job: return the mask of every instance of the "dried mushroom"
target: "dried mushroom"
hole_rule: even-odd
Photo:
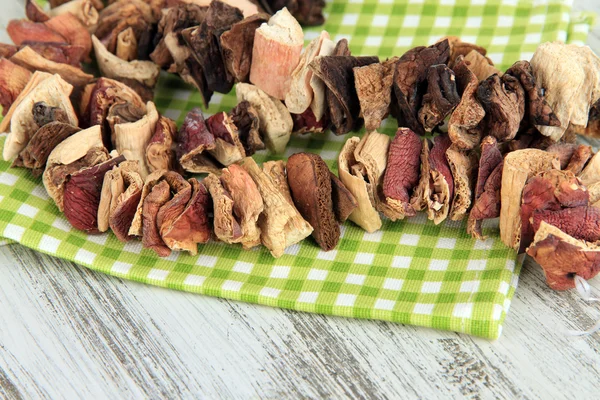
[[[575,150],[566,167],[566,170],[571,172],[576,175],[582,172],[583,169],[592,156],[593,154],[591,146],[583,145],[579,145]]]
[[[290,114],[285,105],[275,98],[270,96],[256,86],[243,83],[236,84],[236,93],[238,102],[247,101],[257,111],[262,137],[270,151],[277,153],[283,153],[290,138],[293,126],[293,122]]]
[[[495,74],[502,76],[502,72],[495,67],[494,66],[492,61],[476,50],[472,50],[463,57],[465,61],[469,67],[469,68],[475,75],[479,81],[484,80]]]
[[[454,221],[462,220],[466,215],[471,206],[473,194],[473,188],[475,181],[475,176],[477,172],[477,158],[474,153],[468,153],[463,150],[458,149],[451,145],[446,152],[446,158],[452,174],[454,187],[454,196],[451,200],[451,206],[449,214],[449,218]]]
[[[538,149],[527,149],[523,150],[518,150],[507,154],[504,159],[504,163],[502,175],[501,196],[500,228],[501,238],[504,244],[515,249],[519,249],[521,238],[521,222],[520,213],[522,194],[527,180],[541,172],[560,167],[558,158],[554,155]]]
[[[581,206],[580,207],[566,208],[555,210],[536,210],[532,213],[531,222],[534,231],[538,231],[542,222],[555,226],[563,232],[577,239],[584,240],[590,242],[596,242],[600,240],[600,208]]]
[[[258,226],[258,220],[260,215],[264,209],[264,204],[260,193],[256,185],[250,176],[243,168],[236,164],[234,164],[223,170],[220,179],[222,185],[233,201],[233,213],[239,223],[241,230],[241,236],[238,240],[246,250],[261,244],[260,237],[261,232]]]
[[[265,149],[265,145],[260,135],[259,130],[260,123],[257,111],[254,108],[250,103],[246,101],[238,102],[238,105],[231,110],[229,114],[238,131],[238,135],[247,156],[253,155],[256,151]]]
[[[49,27],[46,24],[29,21],[24,19],[20,20],[13,19],[6,25],[6,30],[13,43],[18,46],[26,41],[37,42],[47,42],[62,43],[66,42],[66,38]]]
[[[531,60],[531,67],[537,84],[544,89],[545,101],[552,109],[560,122],[560,126],[536,126],[541,133],[555,141],[561,139],[570,126],[585,128],[588,124],[590,109],[600,98],[600,60],[589,47],[557,42],[549,42],[539,45]]]
[[[140,170],[140,174],[144,179],[149,173],[146,163],[146,149],[150,140],[154,133],[159,116],[154,103],[148,101],[146,115],[138,121],[118,124],[114,126],[115,139],[114,146],[118,153],[126,157],[127,160],[134,160],[139,162]]]
[[[454,196],[454,182],[446,154],[452,143],[448,136],[435,136],[433,146],[429,154],[429,161],[430,173],[429,178],[430,192],[427,201],[428,207],[427,211],[429,219],[434,221],[436,225],[440,223],[448,217]]]
[[[513,139],[516,135],[518,131],[525,112],[525,92],[519,81],[511,75],[506,74],[501,77],[495,74],[481,82],[477,91],[477,98],[483,107],[486,113],[484,123],[487,131],[499,141],[508,141]]]
[[[553,290],[567,290],[575,287],[574,276],[577,275],[586,280],[593,278],[600,272],[600,247],[596,244],[577,239],[564,233],[560,229],[545,222],[541,222],[540,226],[535,235],[534,241],[531,246],[527,249],[527,253],[543,268],[547,283]]]
[[[448,134],[454,145],[462,149],[471,149],[478,145],[481,140],[482,132],[478,126],[485,116],[485,111],[477,98],[477,93],[479,81],[475,75],[468,67],[463,58],[459,57],[456,61],[453,69],[456,76],[456,84],[458,93],[461,97],[460,101],[451,115],[448,124]]]
[[[307,153],[296,153],[289,158],[287,164],[287,177],[293,200],[297,209],[313,228],[312,236],[323,251],[329,251],[336,247],[340,237],[340,229],[334,214],[332,196],[331,175],[326,163],[317,154]]]
[[[10,59],[12,62],[31,71],[41,71],[53,74],[58,74],[67,82],[76,87],[83,87],[93,79],[93,75],[85,73],[80,69],[71,65],[55,62],[47,59],[33,50],[29,47],[25,46],[14,55]]]
[[[327,95],[326,97],[327,89],[323,80],[313,73],[310,80],[310,85],[312,89],[313,95],[312,101],[310,107],[315,117],[316,121],[321,121],[327,113],[326,105]],[[324,39],[319,50],[318,57],[334,55],[336,45],[332,40]]]
[[[206,120],[206,124],[209,130],[213,135],[215,139],[215,145],[214,149],[208,149],[209,153],[219,162],[225,166],[228,166],[240,160],[246,156],[244,148],[238,135],[238,131],[231,117],[226,112],[222,112],[213,115]]]
[[[329,124],[328,118],[323,118],[318,122],[312,110],[309,107],[304,113],[300,114],[291,114],[293,121],[293,133],[301,134],[314,133],[322,133],[328,128]]]
[[[368,187],[369,183],[366,182],[362,172],[356,170],[357,161],[355,157],[355,152],[360,142],[359,137],[352,137],[348,139],[340,152],[338,160],[339,176],[341,181],[354,197],[358,205],[356,209],[352,211],[348,218],[355,223],[368,232],[375,232],[381,228],[382,222],[379,214],[374,205],[374,200],[371,199],[371,191]]]
[[[55,147],[48,157],[43,176],[43,183],[48,194],[54,201],[60,211],[63,211],[63,203],[64,185],[66,180],[69,175],[82,169],[99,164],[109,159],[108,153],[104,147],[102,142],[101,129],[96,126],[81,131],[68,137]]]
[[[400,218],[417,215],[414,209],[410,202],[410,197],[414,188],[419,184],[420,157],[422,152],[422,143],[420,138],[413,131],[408,128],[399,128],[396,133],[394,138],[391,142],[387,159],[387,166],[383,181],[383,194],[386,198],[386,202],[400,214]]]
[[[175,145],[174,141],[177,133],[177,127],[174,121],[164,116],[160,116],[156,124],[153,135],[150,139],[146,148],[146,162],[149,172],[153,172],[160,169],[167,170],[174,170],[177,164],[175,152]]]
[[[128,28],[118,34],[117,39],[117,43],[115,55],[119,58],[123,60],[128,62],[133,60],[137,58],[138,54],[138,46],[136,37],[134,32],[132,28]]]
[[[366,130],[369,132],[378,129],[384,118],[388,115],[391,101],[393,77],[393,72],[398,58],[394,57],[381,63],[374,63],[366,66],[353,68],[355,83],[355,87],[360,106],[360,114],[364,120]]]
[[[263,171],[272,181],[275,186],[285,198],[289,204],[294,205],[289,186],[287,180],[286,167],[285,162],[281,160],[275,161],[270,161],[263,163],[262,167]]]
[[[118,165],[114,166],[111,170],[107,171],[104,175],[98,206],[97,227],[100,232],[106,232],[109,228],[110,217],[117,204],[117,199],[125,192],[126,186],[134,185],[130,191],[135,191],[135,185],[139,189],[137,199],[133,208],[133,211],[130,216],[133,219],[143,184],[143,180],[139,174],[138,163],[135,161],[123,161]],[[119,240],[124,241],[128,240],[127,232],[129,230],[131,219],[125,230],[125,237],[121,235],[123,230],[120,224],[117,224],[115,234]]]
[[[482,233],[482,220],[500,216],[500,193],[502,174],[503,157],[497,145],[497,140],[491,136],[486,136],[481,143],[481,151],[477,173],[476,183],[474,191],[473,206],[470,212],[467,224],[467,233],[478,239],[484,240],[485,238]]]
[[[25,88],[21,94],[23,97],[14,102],[7,114],[5,118],[9,119],[10,125],[10,131],[5,142],[3,152],[3,156],[5,160],[10,160],[16,157],[27,145],[31,137],[38,129],[32,110],[34,104],[40,101],[44,101],[52,106],[60,107],[67,114],[69,123],[74,126],[78,126],[78,120],[69,98],[73,87],[57,75],[53,75],[39,81],[38,78],[40,73],[36,72],[31,80],[34,84]],[[35,82],[39,82],[36,86]]]
[[[328,90],[328,100],[330,108],[330,118],[332,125],[332,131],[337,135],[345,134],[358,127],[362,124],[362,119],[357,118],[360,111],[360,105],[355,86],[353,68],[360,67],[379,62],[377,57],[330,56],[329,56],[316,58],[309,66],[313,71],[325,84]],[[331,98],[335,99],[333,108],[329,96],[330,92]]]
[[[313,72],[308,65],[318,56],[323,42],[330,39],[329,35],[326,31],[322,31],[318,37],[311,41],[302,54],[298,64],[291,75],[291,80],[289,90],[285,97],[285,104],[291,114],[303,114],[310,106],[313,99],[313,90],[310,84]]]
[[[0,58],[0,107],[2,107],[2,112],[5,116],[13,103],[24,89],[32,75],[31,72],[26,69],[19,66],[4,58]]]
[[[450,52],[449,56],[448,65],[452,69],[457,62],[457,59],[462,56],[463,57],[468,55],[471,51],[475,51],[485,57],[488,51],[484,48],[475,44],[464,42],[458,37],[454,36],[449,36],[441,39],[442,40],[447,39],[449,43],[450,48]]]
[[[143,230],[142,243],[143,247],[152,250],[160,257],[166,257],[170,255],[171,251],[162,238],[160,234],[160,228],[157,222],[157,216],[159,211],[170,199],[170,193],[171,189],[167,180],[163,180],[156,183],[150,190],[147,196],[143,198],[142,213],[143,217],[142,222],[142,232]]]
[[[67,13],[71,13],[86,27],[91,31],[95,29],[99,20],[98,3],[99,0],[72,0],[51,9],[46,14],[50,16],[55,16]],[[34,2],[34,0],[30,0],[28,2]]]
[[[252,158],[246,158],[239,163],[252,178],[256,184],[263,200],[264,204],[264,209],[263,213],[259,219],[258,224],[261,230],[261,241],[270,251],[273,256],[277,258],[284,254],[285,248],[294,244],[305,238],[312,233],[312,228],[308,222],[304,220],[293,205],[289,202],[275,185],[271,178],[261,170]]]
[[[14,51],[6,57],[12,57],[19,50],[28,47],[40,55],[45,59],[61,64],[67,64],[74,67],[81,68],[81,61],[84,57],[85,49],[81,46],[64,43],[26,42],[21,43],[21,46],[14,46]]]
[[[589,161],[578,176],[578,177],[585,186],[588,186],[600,181],[600,152],[598,152],[594,155],[593,155]]]
[[[551,145],[545,149],[548,152],[554,154],[559,157],[560,165],[560,169],[565,169],[569,163],[577,147],[577,145],[573,143],[558,142]],[[530,142],[522,146],[517,148],[527,148],[532,143]]]
[[[297,0],[298,5],[298,9],[293,13],[294,17],[303,25],[311,26],[322,25],[325,20],[322,11],[326,4],[325,0]]]
[[[552,170],[542,172],[528,180],[523,189],[520,213],[521,218],[520,251],[524,251],[527,246],[532,242],[534,234],[533,228],[530,222],[530,218],[534,212],[548,210],[554,211],[559,210],[563,207],[574,207],[587,206],[589,198],[586,188],[582,186],[573,173],[566,171]]]
[[[36,1],[32,0],[26,0],[25,11],[26,16],[30,21],[35,22],[45,22],[50,18],[40,5],[38,5]]]
[[[422,142],[420,158],[420,176],[419,181],[410,199],[410,204],[415,211],[422,211],[428,209],[428,203],[427,199],[429,198],[431,191],[429,180],[430,174],[429,153],[431,144],[427,138],[423,138]]]
[[[242,20],[232,25],[230,30],[223,33],[220,37],[220,43],[224,61],[228,72],[238,82],[248,82],[252,60],[252,55],[255,33],[259,26],[269,20],[270,16],[264,13],[258,13]]]
[[[284,100],[290,88],[292,73],[299,62],[303,44],[304,35],[301,27],[285,7],[271,17],[267,23],[260,26],[256,31],[253,45],[252,58],[249,80],[268,95],[280,100]]]
[[[213,150],[216,146],[215,136],[210,131],[207,126],[200,108],[193,108],[186,116],[177,136],[177,142],[176,155],[179,162],[183,169],[189,172],[198,173],[211,172],[218,173],[221,166],[204,150]]]
[[[122,32],[129,28],[133,29],[136,39],[139,40],[143,33],[150,30],[151,25],[155,22],[151,7],[147,2],[140,0],[119,0],[109,5],[100,12],[98,23],[94,33],[97,38],[101,41],[109,53],[115,54],[118,40],[118,35]]]
[[[83,53],[84,57],[83,61],[90,62],[91,58],[89,57],[92,47],[92,41],[86,26],[81,23],[77,17],[70,13],[66,13],[52,17],[44,23],[44,24],[66,39],[58,42],[66,42],[74,46],[79,46],[83,48]]]
[[[446,116],[450,114],[459,103],[461,99],[457,92],[454,72],[444,64],[430,65],[427,77],[428,88],[423,97],[423,105],[418,114],[419,120],[426,131],[431,132],[434,128],[443,123]]]
[[[140,199],[143,186],[143,181],[137,170],[131,170],[125,169],[121,171],[124,190],[110,203],[109,220],[109,226],[119,241],[125,242],[134,238],[129,235],[129,230],[136,212],[138,204]]]
[[[149,88],[153,88],[156,84],[161,69],[154,63],[147,61],[140,61],[136,60],[129,62],[121,59],[108,51],[96,36],[92,36],[96,58],[100,70],[103,76],[119,80],[128,79],[139,83]]]
[[[398,61],[395,66],[393,87],[396,103],[391,110],[395,110],[395,116],[399,121],[399,125],[408,127],[418,134],[424,134],[423,126],[418,122],[418,112],[420,107],[424,89],[422,84],[426,81],[429,67],[433,65],[447,63],[449,56],[449,44],[448,40],[443,40],[429,47],[417,47],[410,50],[403,55]]]

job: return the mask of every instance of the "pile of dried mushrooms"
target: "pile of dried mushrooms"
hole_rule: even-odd
[[[347,218],[370,233],[381,228],[383,217],[395,221],[423,211],[436,225],[445,220],[466,220],[468,234],[483,240],[483,221],[499,217],[501,240],[508,246],[532,256],[544,269],[549,286],[560,290],[574,287],[574,276],[590,279],[600,271],[600,153],[594,154],[591,147],[574,143],[577,134],[600,136],[600,59],[588,48],[554,42],[540,45],[530,61],[519,61],[503,73],[495,67],[482,47],[449,37],[389,59],[351,55],[347,40],[333,41],[325,30],[305,47],[301,24],[322,24],[323,0],[266,1],[232,0],[223,1],[121,0],[104,5],[98,0],[53,1],[47,10],[28,0],[26,8],[27,19],[11,21],[6,29],[15,44],[0,44],[0,102],[4,116],[0,130],[8,133],[2,157],[42,178],[49,195],[74,227],[93,234],[111,229],[121,242],[141,238],[143,246],[164,257],[174,250],[198,251],[198,244],[213,240],[241,244],[245,250],[263,244],[278,258],[286,248],[310,235],[325,252],[336,247],[340,237],[340,226]],[[161,68],[176,74],[199,89],[207,106],[214,92],[228,93],[235,85],[238,103],[234,109],[205,118],[200,108],[189,111],[179,129],[174,121],[160,114],[151,99]],[[251,157],[259,149],[283,153],[292,134],[317,133],[330,129],[339,136],[365,127],[366,135],[348,138],[338,158],[339,178],[318,155],[304,152],[258,166]],[[393,138],[376,131],[388,114],[397,118],[399,127]],[[91,62],[92,50],[102,76],[95,77],[82,70],[82,63]],[[186,178],[186,173],[206,173],[205,179]]]

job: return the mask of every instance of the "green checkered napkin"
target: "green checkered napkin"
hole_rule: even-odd
[[[498,338],[517,283],[520,266],[515,252],[504,247],[494,229],[486,242],[472,240],[465,232],[464,223],[448,222],[435,226],[421,214],[414,218],[393,223],[386,221],[379,232],[368,234],[348,221],[342,228],[342,238],[336,250],[323,253],[310,238],[290,247],[282,258],[275,259],[262,247],[252,251],[243,251],[240,246],[212,242],[200,247],[200,254],[195,257],[176,252],[163,260],[141,246],[141,241],[121,244],[113,234],[87,235],[72,228],[47,195],[40,181],[21,169],[11,169],[8,162],[0,162],[0,234],[6,239],[16,241],[28,247],[72,261],[101,272],[158,286],[290,309],[350,317],[378,319],[455,331],[491,338]],[[557,40],[585,42],[593,16],[585,13],[572,18],[568,1],[529,2],[489,0],[391,1],[352,0],[328,3],[326,28],[334,39],[348,38],[354,54],[376,54],[383,58],[401,54],[412,46],[430,44],[445,35],[455,35],[488,48],[490,57],[503,69],[519,59],[530,57],[539,42]],[[201,105],[201,96],[176,78],[164,75],[159,83],[155,102],[163,114],[181,123],[187,110]],[[335,172],[338,151],[349,136],[338,137],[328,134],[292,138],[284,157],[299,151],[319,153]],[[236,103],[235,96],[215,94],[208,113],[230,110]],[[388,119],[380,131],[394,135],[395,121]],[[317,36],[321,28],[305,29],[307,41]],[[255,156],[258,162],[273,158],[263,152]]]

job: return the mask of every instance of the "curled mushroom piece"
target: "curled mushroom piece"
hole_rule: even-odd
[[[331,173],[332,200],[335,217],[338,222],[341,223],[345,222],[353,211],[358,207],[358,202],[352,193],[335,174]]]
[[[398,61],[395,66],[393,87],[396,103],[392,109],[395,110],[394,116],[398,119],[401,124],[411,129],[418,134],[424,134],[423,126],[418,122],[418,112],[420,107],[424,89],[422,83],[426,81],[429,67],[433,65],[446,63],[449,57],[449,43],[447,39],[428,47],[415,47],[404,54]]]
[[[10,107],[24,89],[32,74],[31,72],[24,68],[19,66],[4,58],[0,58],[0,105],[3,115],[6,115]]]
[[[560,42],[547,42],[538,46],[531,60],[531,67],[537,84],[544,89],[545,100],[560,122],[560,126],[536,126],[542,134],[549,137],[554,141],[561,139],[570,126],[584,128],[588,125],[589,116],[591,108],[600,98],[600,60],[588,46],[580,46],[572,44],[564,44]],[[555,79],[558,75],[561,79]]]
[[[50,17],[48,15],[43,9],[35,0],[26,0],[25,10],[26,16],[30,21],[35,22],[43,22],[47,21]]]
[[[592,156],[593,154],[591,146],[583,145],[577,146],[565,169],[575,174],[576,175],[580,173],[583,169]]]
[[[466,63],[462,57],[458,57],[454,66],[454,70],[456,77],[456,85],[458,93],[461,96],[460,101],[451,115],[448,124],[448,134],[454,145],[462,149],[472,149],[480,143],[482,134],[481,129],[479,125],[485,116],[485,110],[479,102],[477,98],[477,93],[479,81],[475,75],[468,67]]]
[[[99,233],[98,224],[98,212],[101,196],[102,187],[105,174],[121,162],[126,160],[122,155],[105,161],[99,164],[84,168],[72,173],[68,176],[64,185],[64,193],[63,204],[65,216],[72,226],[88,233]]]
[[[138,55],[138,46],[134,31],[131,27],[123,31],[118,34],[117,39],[116,56],[121,59],[128,62],[136,59]]]
[[[419,211],[426,210],[428,207],[427,199],[429,198],[431,191],[430,182],[429,184],[430,169],[429,156],[431,144],[427,138],[423,138],[422,142],[420,158],[420,176],[418,184],[414,190],[409,203],[415,211]]]
[[[225,112],[221,112],[213,115],[206,120],[206,124],[210,131],[215,136],[215,145],[214,149],[209,149],[210,154],[219,162],[225,166],[229,166],[235,162],[240,160],[246,156],[244,148],[239,137],[237,128],[233,122],[232,118]]]
[[[114,126],[115,136],[114,146],[118,153],[124,155],[127,160],[134,160],[139,162],[141,177],[145,178],[149,172],[146,163],[146,148],[155,131],[156,126],[159,116],[154,103],[148,102],[146,108],[146,115],[138,121],[118,124]]]
[[[193,108],[186,116],[177,136],[177,146],[176,153],[178,161],[184,170],[195,173],[205,173],[207,172],[218,173],[221,167],[205,150],[213,150],[216,146],[215,137],[207,126],[200,108]]]
[[[67,13],[73,14],[89,31],[94,31],[99,20],[99,13],[97,7],[102,4],[98,4],[98,0],[71,0],[51,9],[46,14],[50,16],[55,16]],[[34,0],[29,0],[28,2],[34,2]]]
[[[270,18],[268,23],[261,25],[256,31],[253,45],[252,60],[249,78],[250,82],[275,99],[284,100],[290,88],[292,73],[299,62],[303,44],[303,31],[297,20],[293,17],[287,9],[283,8]]]
[[[378,129],[383,119],[388,115],[391,101],[393,77],[393,72],[398,58],[394,57],[381,63],[375,63],[365,66],[353,68],[355,83],[355,87],[360,106],[360,114],[364,119],[365,127],[368,132]]]
[[[517,250],[519,249],[521,240],[521,222],[520,213],[522,194],[527,180],[541,172],[560,167],[558,158],[554,155],[538,149],[525,149],[508,153],[505,157],[502,175],[501,196],[500,229],[501,238],[504,244]]]
[[[68,122],[74,126],[78,126],[78,120],[69,98],[72,90],[72,86],[66,82],[58,75],[41,75],[42,73],[36,72],[26,87],[10,108],[5,118],[7,122],[2,124],[0,131],[5,130],[5,126],[10,123],[10,131],[5,142],[3,152],[3,156],[5,160],[10,160],[16,157],[27,145],[31,137],[38,129],[32,110],[35,103],[43,101],[52,106],[59,107],[66,113]]]
[[[289,158],[287,164],[287,177],[293,200],[297,209],[313,228],[312,236],[323,251],[329,251],[336,247],[340,237],[340,229],[334,214],[332,198],[331,174],[327,165],[318,155],[310,153],[296,153]]]
[[[475,51],[485,57],[488,51],[484,48],[475,44],[464,42],[458,37],[454,36],[450,36],[440,39],[442,40],[447,39],[449,43],[450,51],[448,65],[452,69],[456,63],[458,58],[461,57],[467,56],[471,51]]]
[[[286,166],[284,161],[280,160],[270,161],[263,163],[262,169],[265,174],[270,178],[275,186],[288,202],[289,204],[294,205],[293,200],[291,196],[290,188],[287,181]]]
[[[418,114],[419,120],[427,132],[431,132],[436,127],[444,122],[444,120],[460,102],[460,98],[456,90],[455,75],[453,71],[443,64],[437,64],[429,67],[427,78],[428,88],[423,97],[423,105]]]
[[[48,157],[43,176],[43,184],[48,194],[54,201],[61,212],[63,210],[64,186],[68,176],[82,169],[96,165],[109,160],[108,152],[104,147],[102,141],[101,131],[99,127],[95,126],[76,133],[70,136],[58,144],[52,151]]]
[[[500,78],[496,73],[485,80],[481,82],[477,91],[477,98],[485,110],[486,113],[484,121],[485,126],[490,135],[494,136],[499,141],[508,141],[513,139],[516,135],[518,131],[525,112],[525,92],[519,81],[511,75],[505,74]]]
[[[310,85],[313,93],[313,97],[310,106],[311,109],[316,121],[321,121],[327,113],[326,106],[327,95],[326,94],[327,90],[324,81],[313,73],[310,80]],[[328,56],[333,55],[336,47],[336,44],[331,40],[325,38],[321,44],[319,52],[317,56]],[[345,39],[341,40],[345,42]]]
[[[410,197],[414,188],[418,185],[419,180],[420,158],[422,150],[422,143],[420,138],[411,130],[407,128],[399,128],[389,147],[388,159],[383,182],[383,193],[388,204],[393,208],[397,210],[401,219],[405,216],[413,216],[416,214],[414,209],[410,202]]]
[[[429,219],[434,221],[436,225],[445,220],[449,214],[454,196],[454,182],[446,154],[452,143],[448,136],[435,136],[433,146],[429,154],[429,164],[430,168],[429,183],[431,191],[427,200],[428,207],[427,211]]]
[[[530,219],[533,230],[538,231],[542,222],[555,226],[565,233],[578,239],[590,242],[596,242],[600,240],[600,209],[596,207],[578,206],[580,207],[565,208],[557,210],[535,210],[532,214]]]
[[[215,175],[211,173],[202,181],[209,191],[213,201],[213,212],[214,216],[213,223],[213,230],[217,239],[226,243],[236,243],[240,241],[242,237],[242,230],[240,225],[234,215],[234,201],[230,194],[223,186],[219,178]]]
[[[290,138],[293,126],[293,121],[289,112],[282,102],[270,96],[254,85],[240,83],[236,85],[236,93],[238,102],[247,101],[256,111],[258,115],[260,130],[263,139],[270,150],[275,153],[283,153]]]
[[[248,101],[243,101],[233,108],[229,114],[238,131],[239,138],[242,143],[246,155],[249,156],[253,155],[256,151],[265,149],[265,145],[260,135],[259,130],[260,123],[257,111],[254,108]]]
[[[593,278],[600,272],[600,248],[596,242],[589,242],[577,239],[563,232],[558,228],[548,223],[542,221],[539,228],[536,232],[533,242],[526,252],[543,268],[548,286],[555,290],[567,290],[575,287],[574,276],[577,275],[586,280]]]
[[[160,116],[155,126],[154,132],[148,143],[146,150],[146,162],[149,172],[153,172],[160,169],[169,170],[174,170],[177,164],[176,160],[174,139],[177,132],[177,127],[174,121],[164,116]]]
[[[475,154],[458,149],[455,146],[451,145],[446,152],[446,158],[452,174],[454,189],[454,196],[451,200],[451,206],[449,214],[449,218],[454,221],[462,220],[464,218],[471,206],[473,194],[473,187],[475,182],[475,178],[477,170],[477,158]]]
[[[138,161],[124,161],[105,173],[102,186],[98,208],[98,230],[101,232],[106,232],[113,221],[111,228],[119,240],[124,242],[130,239],[128,232],[135,213],[143,185],[143,181],[139,173]],[[115,214],[118,205],[119,207],[119,213]],[[123,195],[126,191],[127,195]]]
[[[14,51],[13,53],[4,57],[11,57],[19,51],[27,47],[37,53],[46,60],[61,64],[66,64],[81,69],[81,61],[84,57],[84,53],[85,49],[81,46],[77,45],[73,45],[66,43],[57,43],[35,42],[25,41],[19,46],[14,46]],[[29,62],[26,59],[25,62]],[[81,74],[82,72],[77,73]]]
[[[328,128],[329,124],[328,118],[323,118],[319,121],[317,121],[315,115],[311,109],[307,109],[304,113],[300,114],[292,114],[293,124],[293,133],[299,134],[316,133],[322,133]]]
[[[596,152],[598,153],[594,154],[578,176],[578,177],[585,186],[588,186],[600,181],[599,176],[600,178],[600,152]]]
[[[294,244],[305,238],[312,233],[313,229],[307,221],[305,221],[293,205],[289,202],[275,185],[269,176],[264,173],[252,159],[247,157],[240,162],[240,164],[252,178],[256,184],[263,200],[264,204],[264,209],[263,213],[259,219],[258,224],[261,230],[261,241],[270,251],[273,256],[277,258],[283,255],[285,248]]]

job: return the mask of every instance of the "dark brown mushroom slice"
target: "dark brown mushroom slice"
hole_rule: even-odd
[[[259,119],[257,111],[254,108],[248,101],[243,101],[231,110],[229,114],[238,130],[239,137],[244,147],[246,155],[249,156],[253,155],[256,151],[266,149],[265,145],[260,135],[259,128]]]
[[[361,67],[353,68],[356,90],[360,105],[360,112],[365,124],[365,127],[368,132],[378,129],[382,121],[389,113],[392,91],[393,75],[396,63],[399,58],[395,57],[380,63],[376,63]]]
[[[293,14],[293,13],[297,11],[298,7],[298,0],[259,0],[260,5],[270,14],[274,14],[278,11],[285,7],[287,8],[289,12]]]
[[[98,226],[98,210],[105,173],[109,171],[121,162],[125,161],[125,157],[120,156],[110,159],[100,164],[80,170],[70,175],[65,184],[63,205],[65,216],[72,226],[88,233],[99,233]]]
[[[521,84],[516,78],[511,75],[503,75],[501,79],[496,73],[485,80],[481,82],[477,90],[477,98],[483,107],[486,113],[484,120],[486,130],[499,141],[508,141],[513,139],[516,135],[518,131],[525,112],[525,92]]]
[[[177,131],[177,127],[174,121],[166,117],[161,116],[156,124],[155,131],[148,144],[146,150],[146,162],[151,173],[152,172],[162,169],[167,170],[172,170],[176,169],[177,163],[174,148],[174,142]]]
[[[408,128],[399,128],[390,144],[388,152],[387,165],[384,175],[383,182],[383,194],[386,198],[386,202],[393,208],[399,212],[401,216],[414,216],[416,213],[414,208],[410,203],[410,197],[413,191],[419,182],[419,173],[421,164],[420,160],[423,144],[418,136],[413,131]]]
[[[502,181],[503,163],[502,160],[493,170],[486,180],[481,193],[476,199],[469,215],[467,232],[477,239],[484,240],[485,238],[482,233],[482,220],[500,217],[501,195],[500,191]]]
[[[325,18],[323,14],[323,9],[326,4],[325,0],[296,0],[298,5],[298,9],[294,12],[290,11],[293,15],[299,22],[301,24],[305,26],[314,26],[321,25],[325,22]]]
[[[460,97],[457,92],[456,87],[456,79],[453,71],[443,64],[430,66],[427,78],[428,87],[426,92],[423,97],[423,105],[418,114],[419,120],[427,132],[431,132],[434,128],[443,123],[446,117],[453,111],[460,101]]]
[[[575,150],[566,167],[565,166],[565,170],[569,171],[576,175],[582,172],[583,169],[592,156],[593,152],[591,146],[583,145],[579,145]]]
[[[464,42],[458,37],[454,36],[450,36],[440,39],[442,40],[446,39],[449,41],[450,49],[450,53],[448,62],[448,66],[453,69],[459,57],[463,57],[470,53],[473,50],[479,53],[484,56],[487,54],[487,50],[482,47],[472,43]]]
[[[81,130],[67,123],[59,122],[51,122],[42,126],[32,137],[25,148],[21,151],[19,155],[15,160],[13,166],[18,166],[31,169],[34,176],[40,176],[43,172],[49,155],[56,146],[68,137]]]
[[[214,1],[210,3],[206,18],[198,28],[189,28],[183,31],[183,36],[190,49],[191,53],[202,67],[206,84],[207,90],[223,93],[227,93],[233,88],[233,77],[229,75],[221,52],[220,41],[220,36],[225,32],[230,29],[232,25],[243,20],[243,14],[239,9],[219,1]]]
[[[336,247],[340,237],[340,229],[335,217],[333,209],[331,181],[331,175],[326,163],[317,154],[307,153],[296,153],[289,158],[287,164],[287,172],[288,182],[294,203],[299,212],[313,228],[312,236],[323,251],[329,251]]]
[[[136,39],[140,38],[143,32],[149,29],[152,23],[156,22],[152,12],[151,6],[142,0],[120,0],[109,5],[100,12],[97,26],[94,33],[101,41],[111,53],[116,54],[118,35],[122,32],[129,28],[133,29]]]
[[[332,109],[330,104],[332,131],[337,135],[345,134],[358,127],[363,121],[357,117],[360,111],[360,105],[356,91],[353,70],[354,67],[360,67],[379,62],[378,57],[326,56],[317,58],[308,65],[316,76],[324,82],[328,89],[327,96],[333,95],[341,107]],[[334,112],[339,109],[340,113]]]
[[[223,33],[220,37],[220,43],[225,65],[230,75],[238,82],[249,82],[249,77],[255,33],[256,29],[263,23],[267,22],[270,16],[264,13],[258,13],[233,24],[230,30]]]
[[[428,72],[430,66],[438,64],[444,64],[448,61],[449,55],[449,41],[446,39],[427,47],[420,46],[412,49],[407,52],[400,58],[396,64],[394,73],[393,92],[395,96],[395,103],[392,109],[394,116],[399,120],[399,126],[404,126],[409,128],[419,135],[424,134],[424,130],[418,119],[418,113],[424,93],[423,83],[426,81]]]
[[[521,84],[525,92],[526,98],[526,104],[525,117],[532,125],[555,126],[560,126],[560,121],[546,101],[544,97],[542,88],[537,85],[532,69],[531,64],[525,60],[515,62],[506,72],[506,74],[514,76]]]
[[[335,174],[331,173],[331,181],[332,195],[333,209],[336,219],[340,223],[345,222],[353,211],[358,207],[358,203],[355,197]]]
[[[0,58],[0,105],[2,108],[2,115],[6,115],[11,106],[25,88],[32,75],[30,71],[18,65],[13,63],[7,59]]]

